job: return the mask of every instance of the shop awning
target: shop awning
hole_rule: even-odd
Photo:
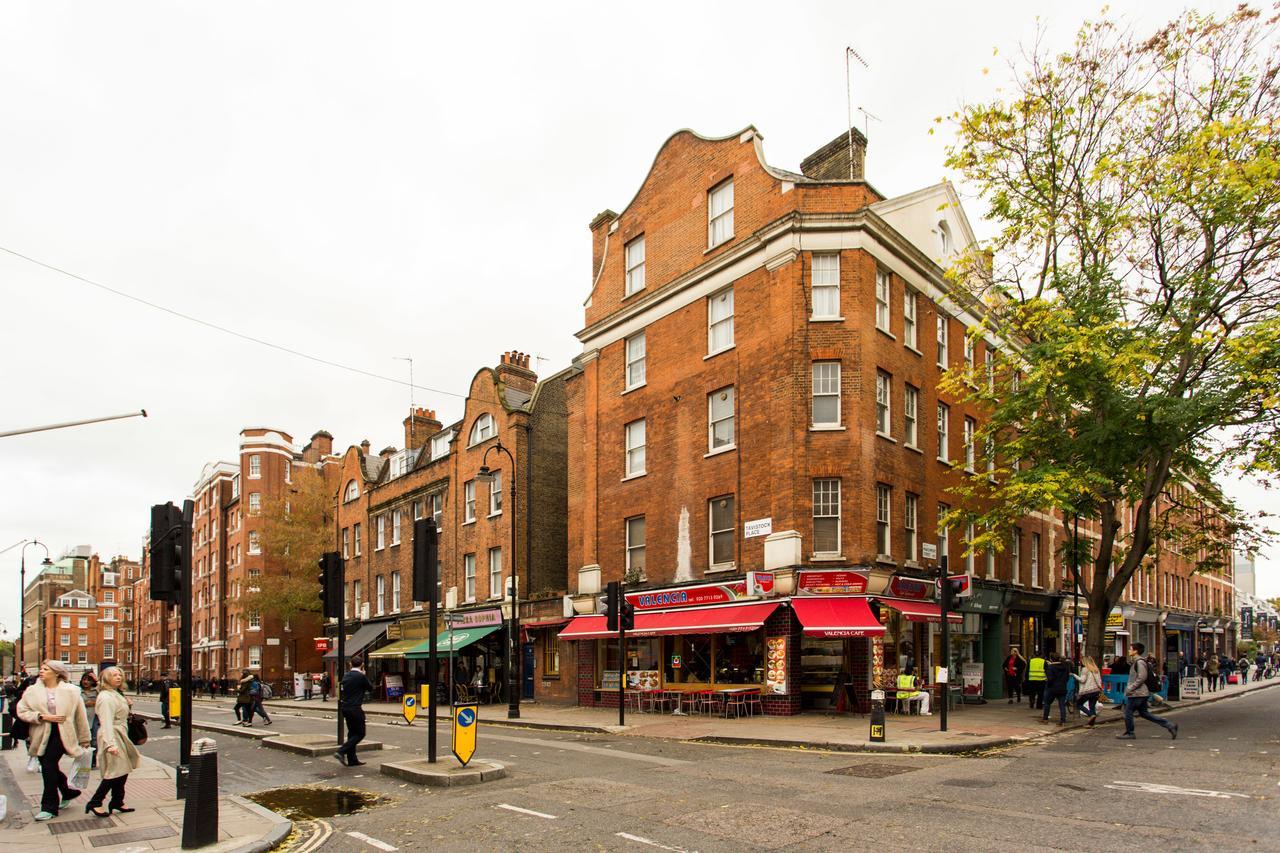
[[[390,623],[386,622],[364,624],[350,637],[346,640],[344,650],[345,654],[348,659],[361,652],[376,640],[385,634]],[[322,657],[326,660],[337,660],[337,645],[335,640],[334,647]]]
[[[908,621],[941,623],[941,610],[939,605],[931,602],[905,599],[881,598],[877,597],[877,601],[901,613]],[[959,623],[963,622],[962,614],[952,611],[948,611],[948,622]]]
[[[881,636],[886,630],[872,613],[865,598],[834,598],[812,597],[792,599],[792,607],[803,628],[804,636],[830,638]]]
[[[738,605],[659,612],[638,612],[635,616],[635,628],[626,632],[628,637],[645,637],[671,635],[749,632],[760,628],[779,605],[776,601]],[[602,615],[577,616],[558,637],[567,640],[585,640],[617,637],[617,633],[606,629],[606,617]]]
[[[437,656],[444,656],[470,645],[505,627],[499,624],[489,626],[480,626],[441,632],[436,638],[437,646]],[[430,657],[428,640],[418,640],[415,648],[406,653],[405,658],[410,659],[426,659]]]
[[[405,653],[417,647],[417,646],[424,641],[418,638],[415,639],[405,639],[393,642],[387,645],[368,653],[367,656],[370,659],[397,658],[403,657]]]
[[[522,629],[537,630],[562,627],[570,622],[570,618],[557,618],[553,619],[522,620],[521,625]]]

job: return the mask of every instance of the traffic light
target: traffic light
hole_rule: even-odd
[[[438,534],[436,524],[432,517],[419,519],[414,523],[412,597],[416,602],[430,602],[438,599]]]
[[[169,502],[162,505],[154,505],[151,509],[150,544],[150,599],[177,604],[181,585],[180,574],[183,563],[183,518],[181,510]]]
[[[947,608],[952,610],[952,605],[958,599],[972,596],[972,577],[968,574],[948,576],[945,583],[939,581],[940,593]]]
[[[618,581],[610,581],[606,587],[606,595],[602,601],[604,614],[606,618],[607,631],[616,632],[619,628],[619,615],[620,611],[619,602],[621,598],[621,587]]]
[[[620,604],[622,628],[627,631],[633,630],[635,621],[635,608],[633,604],[626,600],[625,595],[620,593]]]
[[[343,562],[339,552],[328,552],[323,554],[318,564],[320,571],[318,575],[318,580],[320,587],[319,596],[322,603],[322,615],[327,618],[337,618],[342,615],[343,605]]]

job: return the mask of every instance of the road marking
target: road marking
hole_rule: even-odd
[[[1249,799],[1249,795],[1229,792],[1222,792],[1203,789],[1192,789],[1154,783],[1144,782],[1117,781],[1103,786],[1110,789],[1126,791],[1137,791],[1149,793],[1179,795],[1226,799],[1235,798]]]
[[[502,803],[495,806],[495,808],[503,809],[523,814],[549,819],[557,819],[557,816]]]
[[[607,755],[613,758],[619,758],[668,766],[682,766],[692,764],[690,761],[630,752],[588,745],[570,741],[560,741],[495,734],[491,732],[486,735],[486,739],[539,746],[547,748]]]
[[[385,851],[395,851],[400,849],[392,845],[377,839],[371,837],[361,832],[353,831],[347,831],[346,834],[356,839],[364,842],[378,849]]]
[[[627,840],[655,847],[663,850],[672,851],[677,851],[677,853],[686,853],[685,848],[670,846],[639,836],[624,832],[617,832],[616,836]]]

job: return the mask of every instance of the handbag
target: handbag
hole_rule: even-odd
[[[148,738],[146,719],[137,714],[130,713],[127,722],[127,735],[129,739],[134,745],[139,746],[145,744]]]

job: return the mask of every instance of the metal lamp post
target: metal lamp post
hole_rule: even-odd
[[[45,550],[45,558],[40,566],[47,567],[52,565],[47,546],[36,540],[31,540],[24,544],[21,552],[20,571],[20,648],[16,655],[19,672],[25,668],[25,629],[26,625],[25,606],[25,550],[32,545],[38,545]]]
[[[511,463],[511,610],[509,624],[509,636],[506,651],[506,672],[508,692],[508,719],[520,718],[520,683],[517,671],[522,656],[518,651],[520,628],[518,606],[517,519],[517,484],[516,463],[510,451],[502,445],[500,439],[494,445],[487,448],[482,459],[482,464],[476,476],[477,480],[490,483],[495,479],[495,474],[487,467],[487,459],[490,452],[495,451],[506,455]]]

